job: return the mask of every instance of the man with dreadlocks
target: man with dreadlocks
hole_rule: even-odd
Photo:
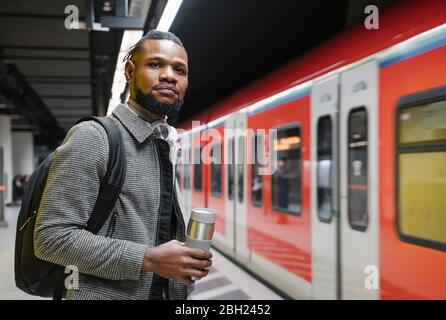
[[[68,288],[66,299],[187,299],[188,287],[194,285],[190,277],[201,278],[206,276],[211,265],[211,252],[185,247],[183,243],[187,218],[181,203],[181,196],[175,176],[175,161],[172,157],[172,148],[176,147],[176,130],[166,123],[167,118],[175,115],[181,107],[188,84],[188,58],[184,46],[174,34],[167,32],[151,31],[135,44],[126,57],[125,75],[130,87],[130,97],[127,103],[118,105],[110,116],[116,123],[123,138],[126,154],[126,178],[112,214],[97,235],[84,229],[97,199],[100,186],[106,172],[109,154],[107,134],[101,125],[93,121],[82,122],[71,129],[61,146],[57,149],[51,167],[39,210],[34,231],[34,251],[38,258],[64,266],[74,266],[79,270],[78,288]],[[161,125],[164,129],[165,135],[159,129]]]

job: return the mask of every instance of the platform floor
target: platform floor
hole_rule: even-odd
[[[283,299],[265,286],[235,265],[218,252],[213,249],[213,265],[208,276],[196,282],[196,288],[188,299],[195,300],[245,300],[249,299],[270,300]],[[8,224],[6,228],[0,228],[0,300],[38,300],[42,298],[32,296],[25,293],[16,288],[14,282],[14,247],[16,223],[19,207],[6,207],[5,219]]]

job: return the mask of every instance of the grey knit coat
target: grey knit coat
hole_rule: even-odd
[[[153,273],[141,271],[144,254],[148,248],[155,246],[160,204],[160,168],[152,126],[137,116],[126,105],[120,104],[110,117],[117,123],[123,137],[126,151],[127,168],[125,182],[114,209],[114,227],[111,226],[112,214],[97,235],[90,233],[84,229],[98,195],[100,183],[106,172],[108,160],[108,142],[105,130],[102,126],[92,121],[83,122],[73,127],[68,133],[63,143],[57,150],[51,166],[46,186],[37,217],[34,235],[35,254],[38,258],[65,266],[75,266],[79,272],[78,284],[74,281],[67,293],[67,299],[148,299],[150,291]],[[175,201],[181,212],[175,211],[177,222],[176,238],[184,242],[185,232],[184,227],[189,218],[181,201],[181,194],[175,178]],[[168,290],[170,299],[186,299],[186,286],[169,279]]]

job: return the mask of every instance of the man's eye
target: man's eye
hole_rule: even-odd
[[[185,75],[186,73],[184,69],[180,68],[176,68],[176,72],[181,75]]]
[[[159,68],[160,67],[159,63],[154,62],[150,62],[152,63],[149,63],[149,66],[152,68]]]

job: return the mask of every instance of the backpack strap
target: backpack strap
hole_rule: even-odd
[[[90,116],[82,118],[75,123],[78,124],[84,121],[94,121],[102,125],[107,134],[109,146],[109,155],[107,171],[100,185],[99,194],[85,229],[95,234],[97,234],[111,213],[116,203],[125,180],[126,170],[125,148],[122,136],[116,124],[111,118],[105,117],[96,117]],[[53,293],[53,300],[62,300],[65,289],[64,281],[66,276],[63,269],[59,273],[60,279],[55,285]]]
[[[122,136],[116,124],[111,118],[105,117],[93,117],[91,116],[80,119],[76,124],[86,121],[94,121],[102,125],[106,131],[109,144],[109,158],[107,168],[107,172],[101,183],[99,194],[94,207],[87,224],[86,229],[94,234],[98,233],[112,211],[116,203],[124,182],[126,170],[125,148]]]

